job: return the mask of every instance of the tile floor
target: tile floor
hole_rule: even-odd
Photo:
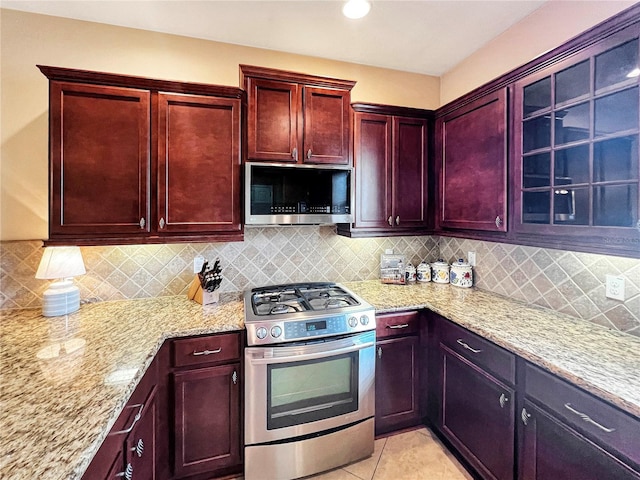
[[[375,440],[375,452],[371,458],[325,473],[309,477],[305,480],[457,480],[473,480],[468,473],[434,435],[427,428],[423,428]]]
[[[374,454],[369,458],[322,474],[306,477],[305,480],[472,480],[473,478],[431,432],[426,427],[376,440]]]

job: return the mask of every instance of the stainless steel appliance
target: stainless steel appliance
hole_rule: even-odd
[[[293,165],[269,163],[255,163],[247,162],[245,166],[245,225],[314,224],[353,223],[352,209],[353,199],[353,176],[351,167],[326,165]]]
[[[375,364],[375,309],[342,286],[334,283],[303,283],[256,288],[245,292],[244,301],[247,344],[245,351],[245,480],[288,480],[314,474],[370,456],[374,450]]]

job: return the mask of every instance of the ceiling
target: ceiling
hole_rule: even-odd
[[[232,0],[192,0],[188,1],[168,0],[84,0],[58,1],[1,0],[1,7],[71,18],[280,51],[437,76],[442,75],[489,41],[544,4],[546,0],[411,0],[373,0],[370,15],[358,20],[348,19],[341,14],[342,0],[282,0],[278,1]]]

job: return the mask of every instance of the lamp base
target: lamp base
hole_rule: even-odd
[[[51,284],[48,290],[43,293],[43,306],[42,315],[48,317],[55,316],[59,316],[74,312],[78,310],[80,306],[80,292],[78,287],[74,285],[71,280],[63,280]]]

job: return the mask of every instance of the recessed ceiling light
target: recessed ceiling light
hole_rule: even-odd
[[[358,19],[363,17],[367,15],[370,10],[371,6],[368,0],[349,0],[343,7],[342,11],[345,16],[352,19]]]

